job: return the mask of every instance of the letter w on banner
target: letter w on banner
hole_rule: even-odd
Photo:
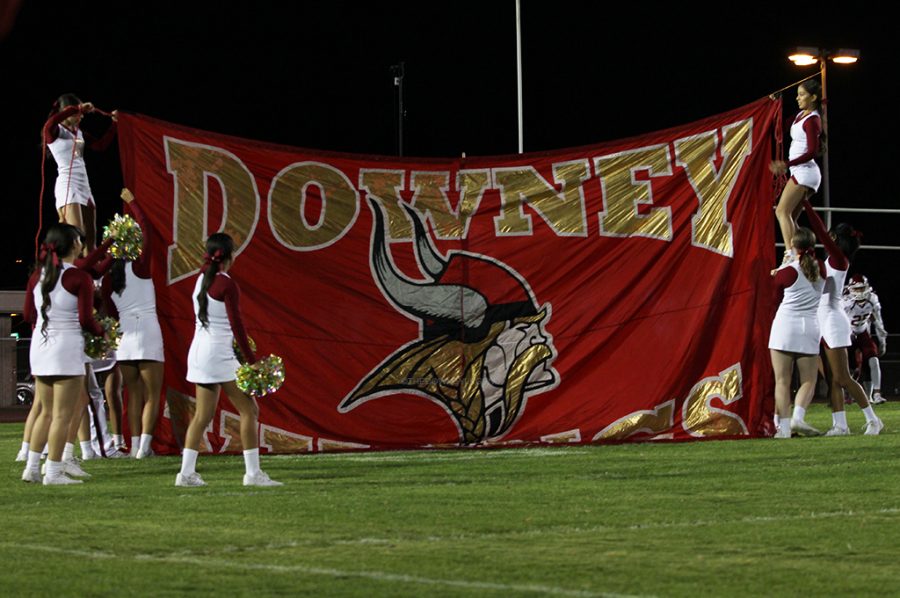
[[[567,443],[673,438],[759,436],[767,430],[773,384],[766,345],[772,305],[767,291],[774,259],[771,178],[767,170],[780,103],[766,99],[692,124],[621,141],[531,155],[456,159],[404,159],[328,153],[233,138],[126,113],[119,117],[124,177],[151,220],[158,238],[153,272],[166,351],[166,412],[156,440],[177,452],[193,409],[193,387],[185,381],[187,353],[194,327],[191,295],[209,233],[224,231],[235,237],[238,257],[230,273],[240,286],[245,324],[261,353],[282,355],[288,377],[281,391],[260,400],[261,445],[274,452],[404,448],[482,444]],[[225,400],[205,439],[211,451],[241,450],[238,419]]]

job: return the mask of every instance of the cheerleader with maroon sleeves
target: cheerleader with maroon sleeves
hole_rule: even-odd
[[[80,232],[73,226],[62,223],[51,226],[41,247],[40,268],[30,277],[23,316],[35,326],[30,352],[31,370],[36,380],[36,399],[42,403],[42,413],[33,426],[31,446],[39,450],[29,450],[26,467],[21,478],[27,482],[40,482],[40,448],[48,444],[48,460],[43,485],[58,485],[81,483],[66,475],[62,460],[67,431],[84,384],[85,364],[83,329],[95,335],[103,335],[103,329],[93,317],[93,285],[90,275],[73,264],[82,250]]]
[[[797,101],[800,111],[794,120],[790,130],[791,140],[788,162],[774,161],[769,166],[773,174],[780,175],[789,170],[791,177],[780,196],[776,209],[776,214],[785,247],[785,263],[791,259],[792,238],[797,228],[797,217],[801,209],[800,205],[801,201],[810,197],[818,190],[822,178],[820,170],[814,159],[824,150],[822,123],[820,115],[822,92],[820,84],[812,79],[803,82],[798,86]]]
[[[244,486],[281,486],[260,469],[258,442],[258,406],[255,399],[243,393],[236,384],[236,371],[240,365],[235,356],[233,346],[235,339],[248,364],[255,363],[256,359],[243,326],[239,304],[239,288],[227,273],[234,262],[234,242],[228,234],[217,233],[210,236],[206,243],[205,265],[197,279],[193,293],[195,320],[195,330],[188,356],[187,380],[196,385],[196,409],[186,432],[181,470],[176,477],[175,486],[202,486],[207,485],[196,471],[196,464],[202,436],[213,418],[222,389],[240,415],[240,429],[246,472],[243,479]]]
[[[131,433],[131,456],[140,459],[152,456],[151,442],[157,421],[164,369],[164,356],[163,339],[156,310],[155,289],[151,275],[152,243],[152,231],[147,219],[130,190],[123,189],[121,195],[141,227],[143,242],[141,256],[135,261],[116,259],[103,281],[102,290],[107,313],[119,320],[122,336],[116,354],[128,393],[128,420]]]
[[[795,363],[799,373],[800,383],[796,396],[798,402],[805,397],[811,398],[814,393],[817,376],[817,360],[820,332],[817,316],[817,309],[824,285],[825,267],[815,258],[815,235],[808,229],[799,227],[792,238],[793,248],[799,258],[781,266],[775,273],[774,280],[778,307],[772,326],[768,344],[775,377],[775,404],[778,428],[775,434],[775,438],[790,438],[791,381]]]
[[[844,390],[848,393],[862,410],[866,420],[864,435],[878,435],[883,427],[883,423],[875,414],[862,387],[851,375],[847,348],[851,346],[851,323],[841,304],[844,283],[851,260],[860,245],[859,234],[848,224],[840,223],[829,232],[808,201],[804,200],[803,205],[813,229],[825,246],[828,256],[826,263],[826,283],[818,308],[818,318],[822,339],[822,348],[825,358],[832,410],[833,426],[825,435],[830,436],[841,436],[850,434],[844,409]],[[811,398],[798,397],[796,401],[800,414],[795,413],[794,419],[802,420]]]
[[[63,94],[54,103],[49,116],[42,129],[42,141],[57,163],[58,173],[55,185],[55,194],[56,206],[61,222],[69,223],[85,231],[88,249],[94,249],[96,240],[96,210],[84,160],[84,149],[86,145],[92,149],[103,150],[115,139],[117,112],[111,114],[112,124],[102,138],[96,139],[82,132],[80,125],[83,115],[95,109],[90,102],[83,103],[73,94]]]
[[[87,396],[83,394],[72,410],[72,418],[64,447],[63,462],[65,471],[69,476],[88,477],[74,459],[74,443],[79,434],[79,427],[87,402]],[[76,257],[72,263],[75,267],[88,273],[92,279],[100,278],[109,266],[110,262],[106,252],[112,240],[108,240],[85,257]],[[42,415],[42,402],[34,401],[24,426],[22,446],[15,461],[26,461],[28,457],[28,451],[34,446],[39,452],[43,451],[44,445],[32,445],[32,437],[35,424]],[[85,241],[83,233],[73,226],[83,249]],[[93,375],[88,369],[89,363],[85,369],[85,375]],[[84,453],[85,444],[83,443],[82,448]]]

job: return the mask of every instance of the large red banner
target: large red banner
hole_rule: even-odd
[[[684,126],[620,141],[537,154],[480,158],[410,159],[326,153],[228,137],[131,114],[120,115],[120,146],[125,179],[152,223],[157,249],[153,269],[166,352],[166,410],[157,431],[157,449],[177,451],[193,407],[193,386],[185,381],[186,357],[193,332],[192,291],[208,234],[223,230],[235,238],[239,255],[230,273],[241,287],[244,321],[261,354],[282,355],[288,376],[280,392],[260,400],[261,447],[276,452],[759,436],[770,430],[772,379],[766,343],[772,308],[768,281],[773,255],[772,181],[767,169],[780,103],[766,99]],[[206,438],[211,452],[240,450],[238,415],[224,398]]]

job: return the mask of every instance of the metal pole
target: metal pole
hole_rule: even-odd
[[[404,106],[403,102],[404,98],[403,87],[403,81],[405,73],[405,62],[401,62],[391,67],[394,75],[394,84],[398,89],[398,156],[403,157],[403,125],[405,117]]]
[[[826,73],[827,52],[826,55],[819,58],[820,65],[821,87],[822,91],[821,106],[822,129],[825,134],[826,142],[828,137],[827,100]],[[826,148],[822,158],[823,166],[823,176],[822,180],[823,196],[823,207],[827,208],[831,207],[830,194],[829,165],[829,153]],[[832,213],[830,210],[826,212],[826,226],[830,231],[832,224]]]
[[[517,55],[517,97],[518,119],[518,154],[524,153],[523,118],[523,100],[522,77],[522,58],[521,35],[521,15],[520,0],[516,0],[516,33]]]

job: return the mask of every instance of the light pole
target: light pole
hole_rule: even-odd
[[[828,131],[827,106],[827,87],[826,82],[827,70],[826,66],[828,60],[838,64],[852,64],[858,61],[860,54],[860,50],[843,48],[832,50],[815,47],[795,47],[787,57],[797,66],[819,65],[822,91],[821,104],[821,115],[823,132],[827,135]],[[830,197],[829,164],[828,151],[823,154],[823,175],[822,179],[823,197],[823,204],[826,209],[831,207]],[[826,226],[831,229],[831,212],[829,209],[826,213]]]
[[[398,145],[398,154],[401,158],[404,154],[403,140],[404,142],[404,122],[405,118],[404,99],[404,91],[403,86],[405,74],[405,62],[401,61],[400,63],[391,66],[391,72],[393,76],[393,81],[394,85],[397,89],[398,107],[397,125]]]

